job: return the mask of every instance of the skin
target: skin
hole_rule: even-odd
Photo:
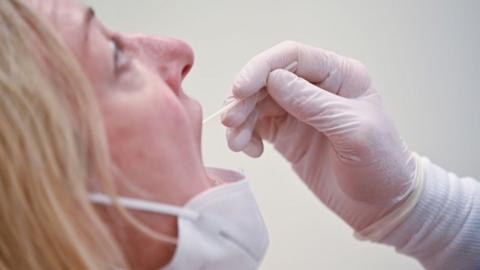
[[[181,83],[193,64],[193,53],[190,47],[182,41],[169,38],[138,34],[132,35],[110,32],[97,18],[89,16],[89,8],[72,0],[31,0],[34,9],[49,22],[69,47],[83,68],[97,94],[104,120],[111,155],[120,172],[115,178],[120,195],[178,205],[183,205],[195,195],[215,185],[207,176],[202,160],[200,143],[202,114],[200,105],[183,93]],[[134,269],[158,269],[170,260],[176,247],[148,237],[106,209],[99,209],[125,253],[128,261]],[[177,237],[177,217],[139,212],[131,212],[137,218],[155,231]]]

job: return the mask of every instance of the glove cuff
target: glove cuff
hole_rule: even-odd
[[[363,241],[368,240],[374,242],[379,242],[405,220],[414,209],[420,199],[425,186],[424,171],[421,159],[416,153],[412,153],[416,163],[416,176],[414,180],[414,186],[412,191],[404,201],[393,210],[379,220],[368,226],[360,231],[355,232],[354,236],[358,239]]]
[[[445,170],[431,162],[426,157],[415,159],[423,164],[417,172],[424,177],[417,179],[423,181],[423,190],[415,190],[414,193],[421,193],[420,199],[415,203],[415,207],[411,210],[406,218],[392,230],[393,222],[384,222],[386,227],[377,229],[377,237],[372,236],[367,239],[389,245],[394,246],[398,252],[415,258],[427,269],[445,270],[456,269],[480,269],[480,235],[478,231],[480,223],[480,183],[475,179],[468,177],[460,178],[456,175]],[[403,208],[411,203],[406,201],[398,208]],[[416,196],[410,194],[408,200]]]

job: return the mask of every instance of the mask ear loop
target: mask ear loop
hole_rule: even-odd
[[[195,211],[176,206],[170,205],[154,202],[137,199],[121,197],[118,197],[114,199],[107,195],[102,193],[90,193],[89,196],[89,200],[93,203],[104,205],[113,205],[117,203],[122,207],[127,209],[134,210],[149,212],[160,214],[165,214],[175,216],[193,221],[199,218],[199,213],[195,212]],[[179,240],[173,237],[160,233],[154,231],[145,226],[139,226],[140,230],[156,239],[176,245]]]

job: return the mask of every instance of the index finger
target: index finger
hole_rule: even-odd
[[[358,61],[341,56],[329,51],[292,41],[285,41],[261,53],[250,60],[241,70],[234,81],[232,93],[236,98],[244,98],[249,96],[266,86],[268,75],[275,69],[283,68],[293,62],[297,62],[298,66],[293,72],[308,81],[321,87],[325,90],[344,97],[357,97],[364,93],[370,86],[370,78],[364,66]]]
[[[251,59],[241,70],[236,77],[233,84],[233,95],[237,98],[245,98],[255,93],[265,87],[267,79],[271,71],[280,68],[284,68],[294,62],[298,62],[298,50],[297,43],[293,42],[283,42],[259,54]]]

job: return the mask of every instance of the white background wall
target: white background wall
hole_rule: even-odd
[[[480,1],[468,0],[455,1],[413,0],[396,1],[374,0],[357,1],[353,0],[242,1],[146,0],[83,0],[95,8],[100,18],[114,30],[173,36],[186,40],[196,51],[196,63],[184,85],[185,91],[203,104],[205,114],[210,114],[219,108],[234,76],[249,58],[283,40],[290,39],[325,48],[363,61],[369,68],[392,116],[403,136],[413,149],[455,172],[480,178],[480,169],[477,159],[480,154],[480,109],[477,105],[480,97],[480,15]],[[243,168],[252,182],[255,193],[269,229],[271,244],[261,270],[310,269],[422,269],[417,262],[394,252],[391,248],[357,241],[352,236],[352,231],[311,195],[279,155],[269,147],[262,158],[254,160],[227,150],[223,129],[218,122],[209,124],[203,132],[204,158],[206,163],[226,167]]]

